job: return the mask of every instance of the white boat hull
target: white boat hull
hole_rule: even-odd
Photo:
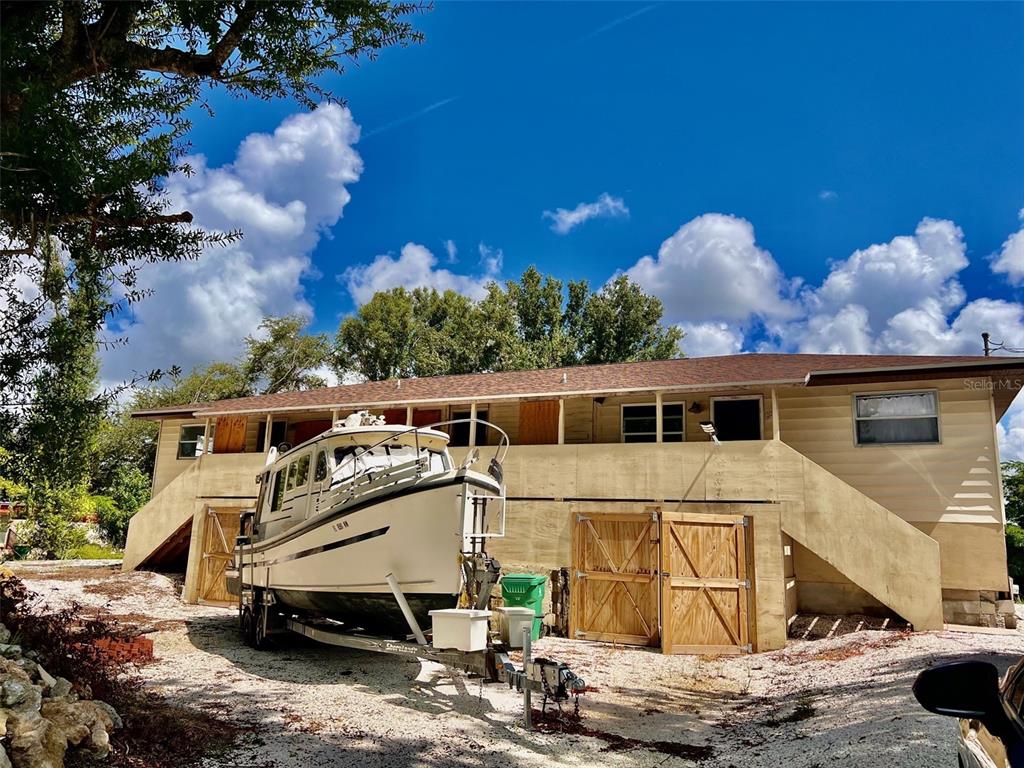
[[[463,583],[458,554],[470,550],[473,525],[470,498],[474,495],[492,495],[497,488],[492,478],[466,471],[428,477],[397,490],[324,512],[286,532],[244,550],[240,571],[243,584],[269,590],[278,602],[297,611],[330,617],[355,627],[403,632],[406,625],[385,577],[393,573],[419,622],[426,626],[429,609],[455,607]]]

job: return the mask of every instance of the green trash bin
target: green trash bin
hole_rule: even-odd
[[[543,601],[546,587],[547,577],[530,574],[508,574],[502,576],[501,581],[502,595],[505,606],[531,607],[534,611],[535,617],[532,630],[532,640],[538,640],[540,636],[543,614]]]

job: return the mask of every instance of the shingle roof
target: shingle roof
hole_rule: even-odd
[[[813,373],[827,375],[839,372],[956,366],[1003,367],[1014,364],[1024,368],[1024,359],[971,356],[840,355],[752,353],[723,356],[583,366],[525,371],[430,377],[372,382],[311,390],[250,397],[141,411],[135,415],[160,416],[190,411],[199,416],[235,412],[253,412],[379,406],[427,402],[449,402],[552,395],[560,396],[728,385],[802,383]]]

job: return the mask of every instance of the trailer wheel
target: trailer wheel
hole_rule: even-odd
[[[240,636],[243,643],[249,646],[254,646],[255,628],[252,611],[248,605],[242,608],[240,615],[239,626]]]
[[[256,606],[256,614],[253,629],[252,639],[253,637],[252,647],[258,650],[265,650],[270,646],[268,626],[269,621],[268,608],[261,603]]]

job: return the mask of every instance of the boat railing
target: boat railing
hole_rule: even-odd
[[[354,474],[336,483],[332,483],[328,489],[321,489],[317,499],[316,508],[318,512],[337,503],[385,486],[421,477],[430,464],[429,456],[423,454],[420,442],[420,432],[448,425],[469,423],[471,432],[480,424],[496,431],[500,436],[487,471],[502,487],[502,496],[504,496],[503,475],[501,465],[507,454],[510,443],[507,433],[496,425],[485,420],[470,417],[440,421],[423,426],[412,426],[396,432],[390,432],[379,440],[367,446],[357,446],[356,451],[336,466],[332,475],[337,475],[342,468],[351,463]],[[357,465],[360,459],[378,447],[385,446],[406,435],[412,435],[416,456],[414,460],[398,464],[366,467],[360,470]],[[463,466],[468,466],[474,462],[470,461]]]

